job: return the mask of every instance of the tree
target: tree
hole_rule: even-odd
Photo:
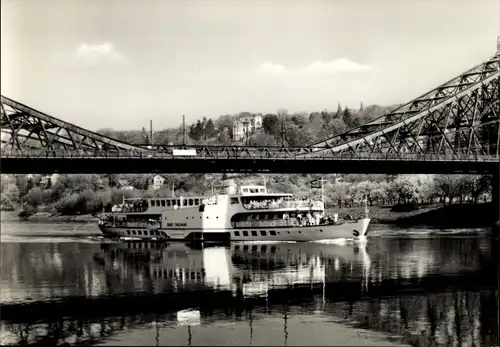
[[[206,138],[210,139],[214,137],[215,135],[215,129],[214,125],[212,121],[212,119],[208,119],[208,120],[205,127],[205,132]]]
[[[20,194],[19,188],[17,187],[15,178],[10,175],[0,175],[1,181],[1,191],[0,198],[1,196],[0,207],[1,210],[14,210],[18,207],[19,203]]]
[[[342,108],[340,103],[338,103],[338,107],[336,112],[334,118],[342,118],[343,112]]]
[[[409,179],[405,178],[398,178],[389,184],[389,190],[392,191],[394,196],[397,197],[397,203],[409,203],[413,199],[415,199],[417,194],[416,187]]]
[[[342,119],[340,119],[334,118],[330,124],[330,128],[332,135],[335,135],[343,133],[347,130],[346,124],[344,123]]]
[[[38,206],[42,204],[43,200],[43,192],[41,188],[39,187],[32,187],[34,188],[30,189],[26,197],[26,202],[30,205],[36,208]]]
[[[108,174],[104,176],[108,179],[107,180],[108,186],[112,188],[115,187],[117,187],[119,183],[119,180],[118,175],[114,174]]]
[[[329,124],[332,120],[334,116],[334,114],[330,112],[327,112],[329,111],[325,109],[321,112],[322,120],[323,118],[323,123],[325,128],[328,127]]]
[[[224,135],[223,137],[225,140],[228,136],[230,140],[231,139],[233,138],[233,126],[235,119],[235,117],[230,115],[224,115],[219,117],[220,118],[215,121],[215,126],[218,130],[218,136]]]
[[[435,186],[438,193],[443,199],[443,203],[446,203],[446,199],[448,199],[448,203],[451,205],[453,201],[459,194],[459,183],[456,175],[437,175],[434,179]]]
[[[297,113],[293,115],[292,116],[290,120],[296,125],[300,128],[302,128],[306,126],[308,122],[307,117],[307,115],[302,113]]]
[[[150,139],[147,131],[144,126],[141,131],[140,137],[140,141],[138,141],[142,144],[150,144]],[[132,141],[130,142],[135,143],[137,143],[138,142]]]
[[[256,135],[252,135],[249,139],[249,145],[252,146],[276,146],[277,144],[276,138],[268,134],[254,134]]]
[[[264,116],[262,126],[265,132],[266,133],[275,136],[279,136],[280,132],[280,121],[277,115],[272,114],[268,114]]]
[[[342,115],[342,120],[349,130],[350,129],[353,127],[353,118],[351,113],[347,107],[346,107]]]
[[[202,138],[203,134],[203,125],[201,121],[199,119],[196,123],[196,124],[191,125],[189,133],[189,137],[196,141],[200,140]]]

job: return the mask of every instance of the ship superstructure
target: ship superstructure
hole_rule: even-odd
[[[325,216],[323,201],[306,198],[297,198],[287,193],[270,193],[265,186],[256,185],[228,186],[223,193],[209,196],[187,196],[139,199],[125,199],[122,205],[114,207],[114,211],[100,225],[102,232],[107,236],[123,238],[211,241],[309,241],[339,238],[359,238],[365,236],[370,219],[368,217],[359,219],[339,219],[337,215]]]

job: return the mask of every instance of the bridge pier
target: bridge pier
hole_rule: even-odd
[[[493,227],[493,232],[495,237],[499,237],[500,227],[500,173],[497,169],[496,171],[492,173],[492,198],[493,210],[495,214],[494,216],[494,220],[495,220],[497,224]]]

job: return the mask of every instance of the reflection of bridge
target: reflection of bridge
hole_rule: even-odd
[[[51,172],[84,173],[137,172],[221,172],[228,171],[245,172],[254,171],[284,173],[315,172],[367,172],[367,168],[374,173],[493,172],[498,169],[500,141],[499,127],[500,111],[500,51],[493,57],[423,95],[381,117],[363,125],[306,148],[236,147],[226,147],[208,146],[196,147],[196,156],[175,156],[167,146],[157,146],[153,149],[117,141],[62,121],[3,96],[1,100],[2,154],[2,170],[6,173]]]
[[[427,333],[430,338],[457,321],[456,315],[463,311],[462,305],[469,305],[470,317],[460,316],[461,324],[479,319],[481,326],[487,325],[494,326],[490,319],[495,312],[494,295],[479,292],[465,293],[468,289],[495,288],[497,279],[491,270],[493,259],[481,260],[486,245],[477,240],[458,241],[468,256],[458,261],[449,258],[449,253],[443,251],[453,240],[445,244],[436,244],[436,249],[403,240],[389,245],[390,249],[369,248],[365,250],[348,246],[302,244],[234,245],[230,251],[224,248],[191,249],[175,244],[173,249],[144,244],[149,248],[136,248],[140,244],[132,243],[127,247],[113,245],[103,248],[103,258],[95,258],[102,268],[93,269],[92,277],[103,279],[99,285],[110,288],[98,290],[94,297],[77,297],[73,295],[49,302],[5,303],[2,307],[2,322],[4,329],[17,335],[17,340],[32,340],[42,331],[47,332],[46,341],[76,340],[82,343],[98,342],[125,329],[132,329],[155,322],[174,323],[179,311],[194,308],[200,311],[200,324],[205,325],[212,324],[214,320],[229,319],[234,316],[249,320],[263,318],[269,310],[282,312],[285,318],[291,307],[317,301],[322,312],[336,316],[343,312],[349,317],[364,324],[366,328],[386,331],[390,328],[394,334],[411,329],[419,333],[421,320],[431,320],[432,327]],[[419,269],[420,265],[411,263],[412,255],[426,250],[436,257],[419,257],[432,264],[425,265],[431,268],[447,265],[458,273],[446,275],[433,275]],[[60,275],[49,277],[71,280],[68,276],[74,273],[74,265],[64,264],[66,256],[62,255],[62,261],[52,270]],[[370,258],[385,257],[391,270],[370,267]],[[260,289],[265,282],[265,293],[245,293],[245,284],[255,283]],[[74,245],[65,245],[68,251],[82,255],[95,248],[91,245],[85,246],[86,252],[75,252]],[[396,246],[401,257],[410,260],[403,264],[399,259],[388,257],[388,253],[396,254]],[[26,262],[34,257],[28,251],[22,254]],[[301,268],[310,269],[310,276],[303,276]],[[394,323],[386,328],[383,323],[389,319]],[[216,270],[209,263],[215,261],[219,265]],[[223,258],[228,266],[220,263]],[[101,274],[105,270],[105,281]],[[230,277],[230,283],[223,282]]]

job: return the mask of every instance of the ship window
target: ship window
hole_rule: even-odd
[[[269,232],[271,236],[276,236],[276,231],[274,230],[270,230]]]
[[[238,204],[239,202],[239,201],[238,197],[232,197],[230,201],[231,201],[231,204]]]
[[[199,199],[195,199],[194,202],[195,205],[199,205]]]
[[[189,206],[193,206],[193,199],[189,199],[188,202]]]
[[[254,231],[251,231],[252,236],[257,236],[257,231],[253,230]]]
[[[161,200],[161,206],[164,207],[166,206],[166,201],[165,200]]]
[[[153,207],[155,206],[155,200],[150,200],[150,204],[152,208]]]
[[[239,237],[240,236],[240,232],[239,231],[235,231],[234,234],[234,235]]]
[[[177,199],[176,202],[177,206],[181,207],[181,203],[180,199]]]
[[[243,248],[243,250],[244,252],[248,251],[249,246],[248,245],[244,245]]]
[[[158,206],[159,208],[160,204],[160,200],[156,200],[156,206]]]
[[[130,230],[127,230],[127,234],[130,235],[131,231],[130,233]]]
[[[252,247],[252,252],[256,252],[257,251],[257,247],[258,246],[254,245]]]
[[[244,190],[243,188],[243,192],[247,193],[248,191],[249,190],[245,188]]]
[[[260,188],[260,192],[263,193],[264,193],[264,188]]]
[[[171,200],[167,200],[167,206],[170,207],[171,205]]]
[[[248,236],[248,231],[243,231],[243,236]]]
[[[250,189],[250,192],[253,193],[258,193],[258,189]]]
[[[261,236],[267,236],[266,231],[265,230],[261,230],[260,232]]]
[[[264,253],[266,252],[267,248],[267,246],[266,245],[262,245],[261,248],[261,252]]]
[[[132,234],[134,235],[138,234],[136,232],[136,230],[132,230]]]
[[[276,246],[271,246],[271,249],[270,249],[272,253],[276,252]]]
[[[235,250],[239,250],[240,248],[239,244],[238,246],[237,244],[235,247]]]

